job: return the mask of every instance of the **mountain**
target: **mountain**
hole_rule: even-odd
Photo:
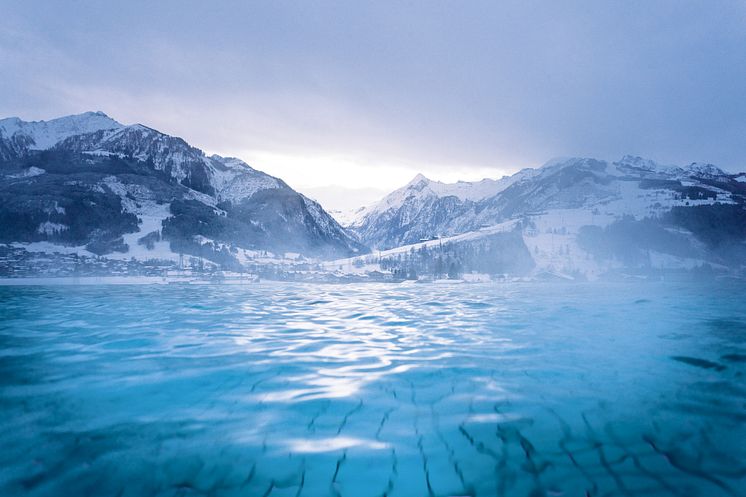
[[[579,158],[556,159],[536,169],[525,169],[503,179],[445,184],[420,175],[373,206],[358,209],[345,230],[320,205],[290,188],[281,180],[254,169],[239,159],[205,154],[185,141],[140,124],[124,125],[98,111],[46,121],[27,122],[17,118],[0,119],[0,274],[13,265],[6,251],[35,252],[72,254],[118,261],[179,260],[183,254],[209,260],[224,267],[240,268],[303,256],[337,260],[357,256],[356,268],[372,268],[366,245],[377,249],[378,269],[407,276],[424,271],[450,275],[465,271],[522,274],[550,272],[591,278],[615,270],[692,269],[707,267],[742,272],[746,269],[746,173],[728,174],[712,164],[666,165],[630,155],[615,161]],[[345,265],[335,262],[328,267],[337,270]]]
[[[420,175],[373,206],[363,209],[350,227],[364,243],[379,250],[472,232],[512,220],[520,221],[519,231],[538,268],[550,268],[573,272],[581,269],[596,273],[615,265],[633,267],[668,264],[682,266],[709,264],[737,268],[746,264],[746,174],[729,174],[710,164],[694,163],[684,167],[666,166],[638,157],[626,156],[614,162],[585,158],[554,159],[540,168],[522,170],[512,176],[491,182],[444,184],[432,181]]]
[[[355,210],[347,225],[364,240],[368,240],[377,248],[389,248],[418,241],[433,236],[442,227],[448,226],[448,230],[442,234],[454,234],[470,230],[468,226],[464,226],[452,221],[464,214],[481,200],[494,196],[512,184],[518,177],[505,177],[499,180],[484,179],[478,182],[460,182],[449,184],[430,180],[419,173],[415,178],[406,185],[386,196],[378,203]]]
[[[44,150],[52,147],[63,140],[72,136],[86,134],[104,130],[115,130],[125,128],[122,125],[101,112],[86,112],[86,113],[45,121],[27,122],[15,117],[0,120],[0,160],[7,161],[22,155],[26,155],[32,151]]]
[[[254,169],[239,159],[206,154],[183,140],[140,124],[123,125],[100,112],[89,112],[46,121],[27,122],[17,118],[0,119],[0,243],[23,244],[32,249],[42,246],[61,251],[73,247],[82,252],[110,257],[173,258],[179,254],[191,254],[233,266],[251,259],[257,252],[294,253],[325,258],[352,255],[366,250],[314,201],[296,192],[281,180]]]

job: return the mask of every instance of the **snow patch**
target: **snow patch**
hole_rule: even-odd
[[[34,177],[45,173],[46,171],[44,169],[32,166],[18,173],[7,176],[16,179],[27,178]]]
[[[12,247],[26,250],[26,251],[34,253],[47,253],[51,254],[55,253],[64,254],[77,254],[78,256],[97,257],[96,255],[86,250],[85,246],[68,246],[45,241],[41,242],[22,243],[18,242],[10,244]]]
[[[40,224],[37,229],[37,233],[49,235],[57,234],[70,228],[63,224],[47,221]]]

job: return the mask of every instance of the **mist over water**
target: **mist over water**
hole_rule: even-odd
[[[746,496],[746,315],[744,283],[684,283],[326,285],[266,283],[252,285],[0,287],[0,471],[0,494],[37,496],[84,495],[407,496],[671,495]]]

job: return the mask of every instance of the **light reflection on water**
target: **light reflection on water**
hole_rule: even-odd
[[[7,427],[0,436],[0,495],[305,495],[309,496],[526,495],[743,495],[746,484],[746,384],[746,329],[745,286],[605,285],[321,285],[264,284],[248,286],[153,287],[0,287],[0,412]]]

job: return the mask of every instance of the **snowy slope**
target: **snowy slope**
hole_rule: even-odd
[[[174,256],[163,249],[167,242],[159,241],[146,254],[138,238],[161,229],[170,221],[170,236],[185,249],[209,237],[225,259],[233,249],[287,251],[337,255],[366,250],[316,203],[297,193],[281,180],[251,167],[240,159],[207,154],[182,139],[140,124],[122,125],[100,112],[88,112],[47,121],[27,122],[14,118],[0,120],[0,175],[7,183],[0,185],[0,215],[12,219],[22,215],[39,228],[34,232],[20,223],[0,241],[54,242],[88,244],[95,238],[96,250],[114,257]],[[53,200],[72,208],[82,204],[90,222],[51,212],[49,205]],[[106,214],[98,214],[90,206],[105,205]],[[137,219],[139,229],[133,232],[130,224]],[[116,240],[117,232],[124,239]]]
[[[352,229],[372,248],[385,251],[400,246],[417,246],[418,242],[439,237],[450,240],[463,234],[472,233],[513,220],[523,220],[523,238],[539,270],[550,270],[593,277],[619,264],[663,264],[685,267],[704,263],[746,265],[746,239],[746,186],[743,173],[731,175],[710,164],[693,163],[685,166],[666,165],[638,157],[626,156],[614,162],[585,158],[564,158],[550,161],[540,168],[524,170],[490,185],[496,193],[484,196],[483,182],[473,184],[473,190],[461,183],[457,189],[468,194],[440,196],[454,192],[453,185],[440,185],[420,176],[364,212]],[[588,245],[581,243],[582,234],[589,226],[601,230],[598,235],[610,239],[592,249],[594,254],[587,253]],[[626,250],[634,254],[624,261],[611,261]],[[610,260],[598,261],[599,253],[606,252],[600,255]],[[623,245],[631,240],[627,249]]]
[[[285,187],[280,180],[255,170],[238,158],[226,158],[216,155],[208,157],[200,150],[191,146],[180,138],[167,135],[141,124],[123,125],[112,119],[102,112],[87,112],[82,114],[63,117],[46,121],[25,122],[16,117],[0,120],[0,141],[13,146],[18,157],[30,151],[51,149],[55,147],[98,156],[114,155],[122,157],[129,156],[142,161],[150,161],[156,170],[166,172],[180,183],[216,194],[219,201],[239,201],[262,189]]]
[[[40,150],[47,149],[72,136],[96,132],[103,130],[118,130],[124,128],[123,125],[112,119],[102,112],[88,112],[81,114],[68,116],[46,121],[37,121],[27,122],[15,117],[8,118],[0,120],[0,138],[18,138],[23,137],[28,139],[27,148],[31,150]]]
[[[224,158],[214,154],[209,158],[211,162],[212,183],[215,188],[219,201],[225,201],[234,202],[249,197],[258,191],[264,189],[281,188],[285,186],[281,180],[255,170],[243,161],[236,158]]]
[[[662,213],[678,206],[733,202],[733,193],[717,186],[718,182],[729,184],[740,182],[737,176],[731,177],[713,165],[696,163],[682,167],[663,165],[639,157],[625,156],[620,161],[610,162],[584,158],[555,159],[536,169],[526,169],[497,181],[485,180],[474,183],[462,182],[450,185],[431,181],[420,175],[373,206],[360,210],[351,226],[364,242],[375,248],[388,248],[439,235],[449,236],[550,208],[599,209],[615,217],[626,215],[641,217]],[[700,190],[704,198],[688,198],[686,190]]]
[[[356,209],[352,215],[347,215],[349,226],[356,227],[362,226],[367,218],[372,218],[382,215],[388,211],[400,209],[409,203],[411,209],[415,209],[425,203],[430,199],[452,196],[461,201],[477,201],[495,195],[512,184],[518,178],[510,177],[505,177],[499,180],[486,179],[476,182],[468,182],[460,181],[456,183],[445,183],[428,179],[423,174],[417,174],[408,184],[386,196],[380,201],[372,205]]]

